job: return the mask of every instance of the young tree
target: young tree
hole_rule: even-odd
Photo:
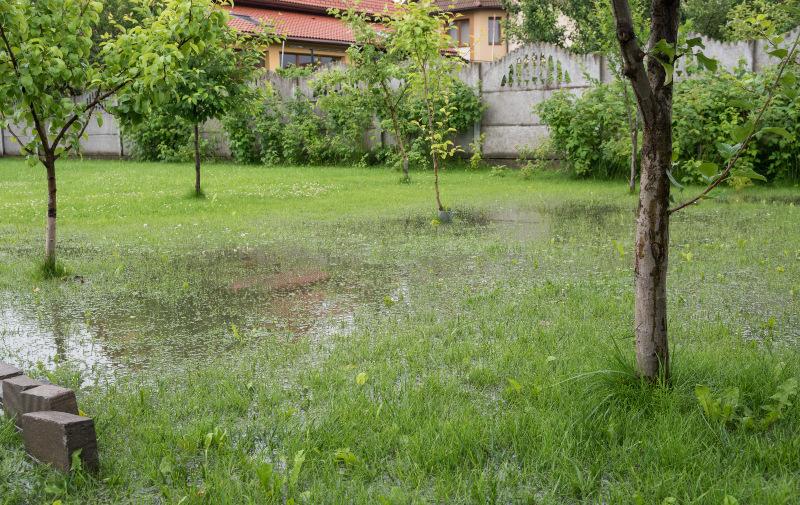
[[[205,22],[197,26],[192,53],[178,63],[173,72],[175,84],[158,87],[158,95],[165,99],[156,104],[162,114],[180,117],[193,125],[195,176],[195,196],[202,196],[201,179],[200,125],[210,119],[220,117],[250,98],[255,81],[262,70],[264,48],[274,39],[265,28],[258,34],[241,35],[228,26],[229,14],[214,3],[204,3],[200,14]],[[120,115],[125,123],[134,124],[145,118],[136,112],[129,116],[122,111]],[[122,93],[121,100],[136,99],[130,92]]]
[[[447,56],[447,52],[452,49],[452,42],[444,30],[452,24],[452,16],[439,10],[430,0],[421,0],[399,5],[398,10],[389,20],[389,29],[393,32],[392,43],[388,50],[392,57],[407,58],[408,64],[410,88],[425,104],[425,117],[419,118],[416,122],[423,131],[430,147],[434,174],[434,182],[436,202],[440,217],[446,220],[449,216],[441,200],[439,185],[439,174],[441,161],[455,154],[456,149],[453,142],[449,138],[454,131],[442,117],[446,118],[453,111],[449,101],[454,84],[455,74],[460,64],[456,58]],[[437,98],[445,100],[438,119],[434,105]]]
[[[795,81],[785,71],[788,65],[796,62],[799,37],[789,48],[781,47],[784,38],[773,35],[767,40],[776,47],[769,54],[781,60],[775,81],[764,103],[753,109],[750,119],[731,133],[737,145],[721,146],[730,161],[720,173],[713,164],[705,164],[709,185],[700,195],[670,209],[670,171],[672,160],[672,116],[673,76],[677,60],[682,57],[696,56],[699,63],[712,70],[716,69],[717,63],[696,50],[703,48],[700,39],[691,39],[679,45],[680,0],[653,0],[649,42],[645,52],[638,42],[628,0],[612,0],[613,13],[617,29],[616,33],[623,57],[623,73],[631,82],[643,122],[643,139],[641,179],[635,238],[635,323],[637,368],[641,376],[649,381],[670,380],[670,364],[667,327],[667,296],[666,289],[669,249],[669,235],[670,215],[699,201],[731,175],[743,178],[760,178],[748,168],[736,172],[735,163],[754,136],[762,134],[788,135],[784,129],[776,127],[761,127],[761,121],[777,90],[782,87],[796,97]]]
[[[131,113],[145,113],[155,85],[175,83],[172,67],[196,51],[198,41],[196,35],[206,21],[207,7],[213,0],[165,0],[162,10],[99,44],[92,37],[100,18],[104,3],[94,0],[5,0],[0,5],[0,119],[11,131],[32,164],[40,163],[46,171],[48,190],[45,265],[46,271],[52,272],[56,262],[56,231],[57,203],[56,162],[63,156],[79,150],[79,143],[94,111],[107,100],[126,88],[131,90],[130,99],[119,105]],[[32,130],[31,140],[23,141],[19,128]]]
[[[386,16],[373,17],[351,8],[336,14],[352,29],[356,43],[348,49],[349,63],[347,72],[353,84],[364,86],[367,93],[371,94],[377,106],[378,114],[390,124],[402,161],[403,181],[410,181],[407,143],[400,120],[400,110],[410,85],[406,65],[407,55],[401,50],[391,50],[395,43],[395,32],[377,29],[375,23],[390,25],[390,18]]]

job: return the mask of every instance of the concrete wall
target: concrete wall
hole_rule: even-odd
[[[459,77],[479,92],[487,108],[481,123],[457,138],[457,143],[468,153],[470,144],[478,141],[484,134],[483,155],[491,159],[513,159],[519,157],[520,151],[536,147],[548,136],[548,132],[534,111],[535,106],[545,100],[558,90],[568,90],[580,94],[595,82],[609,82],[612,78],[607,59],[601,55],[577,55],[549,44],[533,44],[520,47],[499,60],[492,62],[475,63],[463,69]],[[751,71],[759,71],[779,61],[768,54],[766,44],[760,41],[729,43],[706,40],[706,54],[719,60],[722,67],[731,70],[741,67]],[[87,131],[88,137],[81,143],[83,154],[93,156],[124,156],[129,154],[116,122],[108,113],[100,111],[104,121],[101,127],[93,120]],[[267,78],[277,92],[288,98],[299,92],[311,96],[311,90],[306,79],[285,79],[272,72]],[[212,121],[203,126],[203,134],[217,146],[220,155],[226,156],[230,153],[219,121]],[[0,155],[18,155],[21,150],[8,130],[0,130]],[[365,132],[365,137],[391,143],[389,136],[373,130]],[[27,135],[19,128],[12,130],[24,140]],[[794,37],[799,28],[786,36]]]

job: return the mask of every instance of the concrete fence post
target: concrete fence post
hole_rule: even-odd
[[[479,147],[481,154],[483,151],[483,142],[481,141],[483,117],[483,113],[480,118],[475,123],[473,129],[473,143]],[[483,94],[483,62],[477,62],[477,91],[480,103],[484,103]]]

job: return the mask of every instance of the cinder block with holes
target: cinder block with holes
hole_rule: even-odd
[[[22,408],[21,401],[21,394],[25,391],[42,385],[42,383],[24,375],[20,375],[2,381],[3,397],[3,407],[5,415],[15,420],[17,426],[21,426],[19,416]]]
[[[96,471],[99,467],[99,461],[95,428],[93,419],[68,413],[55,411],[39,411],[25,414],[21,416],[25,448],[32,457],[43,463],[48,464],[61,471],[68,472],[72,469],[72,454],[80,450],[80,459],[84,468],[90,471]]]

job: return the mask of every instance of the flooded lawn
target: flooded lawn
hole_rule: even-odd
[[[398,302],[409,309],[420,290],[428,300],[432,287],[446,307],[448,297],[460,290],[519,284],[521,277],[533,282],[542,277],[604,282],[615,290],[624,290],[630,277],[628,245],[634,210],[629,203],[577,200],[533,206],[470,208],[455,212],[455,223],[441,226],[425,213],[386,219],[363,219],[320,225],[310,231],[315,242],[294,242],[258,247],[252,245],[166,254],[155,251],[139,255],[133,265],[116,253],[120,265],[109,280],[105,271],[99,282],[87,275],[70,275],[60,287],[36,287],[29,293],[3,291],[0,327],[0,356],[28,367],[41,363],[48,367],[65,364],[80,371],[86,384],[161,370],[190,371],[209,361],[301,339],[324,351],[334,337],[346,337],[361,319],[379,318]],[[784,295],[766,292],[753,277],[745,281],[733,270],[714,279],[689,279],[692,289],[676,291],[679,302],[691,303],[704,293],[709,282],[724,281],[737,288],[716,294],[718,303],[741,304],[740,310],[715,315],[726,321],[744,323],[742,336],[758,340],[774,333],[780,319],[782,341],[797,340],[799,325],[795,313],[777,308]],[[673,275],[692,269],[691,256],[677,247]],[[764,290],[758,301],[746,298],[747,289]]]
[[[207,200],[185,198],[192,167],[106,162],[64,163],[62,173],[59,254],[69,273],[62,280],[42,281],[35,274],[42,247],[43,180],[17,160],[0,160],[0,357],[76,390],[81,408],[96,420],[104,473],[92,481],[66,480],[31,462],[10,423],[0,423],[0,497],[9,492],[18,503],[225,503],[233,496],[255,503],[402,503],[625,503],[634,495],[644,503],[661,503],[674,495],[693,503],[733,495],[743,503],[796,503],[798,402],[766,434],[709,424],[693,393],[696,384],[707,384],[715,394],[736,387],[742,405],[759,413],[789,377],[800,377],[800,212],[797,187],[733,190],[672,220],[669,289],[669,323],[675,380],[671,386],[644,389],[624,371],[632,356],[632,241],[636,201],[622,181],[577,181],[546,172],[526,181],[511,172],[501,179],[480,171],[446,170],[442,177],[443,197],[455,215],[451,225],[435,221],[431,173],[414,173],[412,184],[397,184],[397,174],[381,169],[207,166]],[[297,488],[273,493],[273,483],[297,471]]]
[[[330,235],[321,240],[321,248],[275,249],[246,247],[188,253],[181,257],[141,256],[141,271],[129,272],[142,277],[133,282],[147,284],[147,277],[169,278],[169,283],[154,281],[155,292],[134,288],[105,294],[91,276],[71,275],[63,281],[61,292],[47,293],[36,287],[31,294],[8,291],[1,294],[0,356],[30,368],[40,362],[49,367],[67,364],[80,371],[85,381],[112,380],[118,376],[162,369],[190,369],[243,347],[257,347],[300,338],[324,344],[333,335],[345,336],[353,329],[357,317],[371,317],[396,304],[410,304],[415,289],[431,281],[430,274],[435,271],[437,283],[450,284],[465,276],[480,276],[484,270],[476,271],[477,257],[436,257],[419,250],[415,258],[385,257],[404,254],[391,248],[427,239],[441,240],[444,235],[459,241],[491,241],[493,236],[516,240],[547,239],[546,219],[537,212],[521,212],[513,209],[484,212],[467,211],[456,214],[456,225],[441,229],[425,216],[412,216],[386,221],[356,223],[351,230],[344,230],[354,240],[363,239],[369,255],[379,254],[382,259],[356,257],[323,248],[339,241]],[[371,230],[375,235],[373,243],[359,233]],[[388,251],[380,242],[388,239],[394,242]],[[130,282],[129,276],[117,275]]]

